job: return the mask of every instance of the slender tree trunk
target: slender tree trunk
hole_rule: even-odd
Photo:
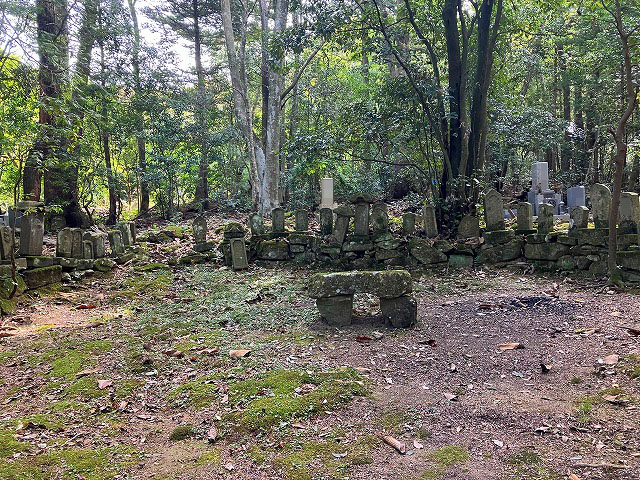
[[[109,225],[115,224],[117,220],[117,204],[114,174],[112,165],[109,139],[110,135],[108,121],[108,104],[106,86],[106,73],[104,43],[102,37],[99,41],[100,53],[101,81],[102,92],[101,113],[101,139],[107,176],[107,180],[109,207],[109,215],[106,223]]]
[[[199,7],[198,0],[192,0],[192,4],[194,33],[195,60],[198,88],[197,108],[201,154],[200,159],[198,181],[195,194],[195,199],[201,201],[204,209],[209,208],[208,201],[209,196],[208,179],[208,137],[206,116],[207,106],[204,73],[201,57],[201,36],[199,18]]]
[[[569,172],[570,170],[571,151],[569,131],[569,124],[571,121],[571,111],[570,88],[568,73],[566,63],[565,51],[562,47],[559,52],[559,66],[561,74],[562,82],[563,117],[564,123],[564,140],[561,152],[561,167],[563,172]]]
[[[132,56],[132,65],[135,89],[135,106],[137,130],[136,133],[136,139],[138,154],[138,163],[140,183],[139,189],[140,199],[140,204],[139,213],[144,213],[149,210],[150,200],[149,188],[147,178],[146,149],[144,129],[144,116],[141,96],[142,91],[139,60],[140,44],[140,33],[136,9],[136,0],[128,0],[128,4],[133,28],[134,38]]]
[[[457,178],[459,174],[459,169],[461,161],[463,133],[461,127],[461,111],[463,99],[461,97],[462,63],[460,47],[458,24],[458,4],[459,0],[445,0],[442,15],[445,32],[446,46],[448,59],[450,119],[449,122],[449,154],[452,172],[452,178],[444,178],[444,180],[453,180]]]

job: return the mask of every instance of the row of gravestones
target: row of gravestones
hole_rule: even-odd
[[[110,230],[107,235],[101,232],[89,231],[78,228],[64,228],[58,232],[56,250],[56,256],[64,258],[87,259],[97,259],[107,256],[106,245],[107,236],[111,249],[111,255],[115,257],[125,253],[127,247],[132,246],[136,240],[136,230],[134,222],[126,222],[119,225],[117,230]]]

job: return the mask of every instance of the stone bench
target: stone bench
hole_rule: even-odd
[[[387,325],[397,328],[407,328],[415,323],[417,316],[417,304],[413,297],[409,295],[412,291],[412,280],[409,272],[402,270],[391,270],[387,271],[359,271],[322,274],[316,274],[311,277],[308,287],[308,295],[315,300],[321,316],[331,326],[344,326],[352,324],[353,296],[358,293],[368,293],[380,297],[381,310]]]

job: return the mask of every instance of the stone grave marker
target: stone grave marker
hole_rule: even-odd
[[[307,210],[301,209],[295,211],[295,230],[298,232],[304,232],[308,231],[309,227],[309,214]]]
[[[325,236],[330,235],[333,231],[333,209],[325,207],[320,209],[320,229],[321,235]]]
[[[465,215],[461,220],[458,227],[458,233],[457,237],[460,239],[474,238],[478,238],[480,235],[479,220],[476,216],[470,215]]]
[[[416,213],[408,212],[403,214],[402,219],[402,233],[406,236],[410,235],[414,235],[416,230]]]
[[[41,256],[43,251],[44,231],[44,216],[42,212],[36,211],[34,212],[26,213],[22,215],[20,223],[20,247],[19,251],[21,256]]]
[[[640,197],[637,193],[631,192],[622,192],[620,198],[618,226],[618,234],[635,234],[640,233],[638,229],[640,222]]]
[[[195,217],[192,223],[194,242],[197,244],[206,243],[207,239],[207,225],[206,218],[200,214],[199,216]]]
[[[428,204],[423,207],[422,211],[423,223],[425,234],[428,238],[434,238],[438,236],[438,230],[435,206]]]
[[[373,203],[373,199],[371,195],[363,193],[360,193],[355,195],[350,199],[355,208],[354,223],[354,234],[357,236],[365,236],[369,235],[370,211],[370,204]]]
[[[567,189],[567,206],[570,212],[573,207],[582,206],[586,206],[586,194],[584,186],[574,186]]]
[[[518,204],[517,215],[517,229],[524,232],[533,230],[533,205],[528,202],[521,202]]]
[[[372,226],[374,235],[377,236],[383,235],[389,232],[389,225],[388,208],[385,202],[378,202],[372,205],[371,222]]]
[[[102,258],[106,256],[106,248],[105,244],[106,242],[105,235],[100,232],[85,232],[83,236],[83,241],[89,241],[92,243],[93,253],[93,258],[95,259]]]
[[[592,212],[595,228],[608,228],[611,205],[611,191],[607,186],[600,184],[594,184],[592,187],[590,192],[592,208]]]
[[[589,219],[589,209],[584,206],[575,206],[570,211],[570,228],[581,229],[585,229],[588,227]]]
[[[277,207],[272,210],[272,233],[281,233],[285,232],[285,214],[284,209],[280,207]]]
[[[112,230],[108,232],[108,236],[111,249],[111,253],[114,257],[122,254],[126,251],[122,239],[122,235],[121,231],[117,230]]]
[[[505,229],[504,212],[504,208],[502,196],[494,189],[492,189],[486,193],[484,197],[484,214],[487,231],[496,231]]]
[[[263,235],[265,232],[265,228],[262,216],[257,213],[252,213],[249,217],[249,224],[251,235]]]
[[[5,260],[9,260],[10,258],[12,245],[13,245],[12,233],[12,229],[8,226],[0,226],[0,259]]]
[[[333,210],[336,215],[336,220],[333,233],[334,237],[339,244],[342,244],[348,231],[349,227],[350,220],[355,214],[354,210],[350,206],[342,205]]]
[[[83,247],[83,258],[86,259],[94,259],[93,249],[93,245],[91,241],[87,240],[82,241]]]
[[[83,243],[82,245],[83,239],[83,232],[81,228],[71,228],[72,242],[71,258],[81,259],[84,258]]]
[[[540,204],[538,208],[538,223],[537,228],[538,234],[549,234],[553,229],[553,206],[549,204]]]
[[[334,204],[334,194],[333,196],[334,188],[334,183],[333,178],[321,178],[321,199],[320,208],[333,208]]]
[[[243,270],[248,268],[248,263],[246,247],[245,242],[243,238],[234,238],[230,240],[230,245],[232,261],[232,268],[235,270]]]

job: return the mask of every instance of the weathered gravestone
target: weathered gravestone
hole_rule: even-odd
[[[474,238],[478,238],[480,234],[479,219],[475,216],[469,215],[465,215],[461,220],[458,227],[458,233],[457,237],[460,239]]]
[[[388,208],[385,202],[378,202],[372,205],[371,222],[374,236],[378,236],[383,235],[389,232],[389,225]]]
[[[538,213],[537,228],[538,234],[549,234],[553,229],[553,213],[554,209],[552,205],[548,204],[540,204],[538,208]]]
[[[635,234],[640,233],[638,229],[640,222],[640,197],[637,193],[629,192],[622,192],[620,198],[618,228],[618,234]]]
[[[72,246],[71,257],[73,258],[80,259],[84,258],[83,241],[83,233],[82,229],[78,228],[71,228],[72,242]]]
[[[517,215],[517,227],[518,231],[523,232],[527,232],[531,233],[533,230],[533,205],[528,202],[521,202],[518,204]]]
[[[320,208],[320,229],[321,235],[325,236],[330,235],[333,231],[333,210],[330,208]]]
[[[422,210],[423,223],[424,231],[427,238],[434,238],[438,236],[438,229],[436,217],[436,211],[434,205],[425,205]]]
[[[118,229],[120,230],[123,244],[125,247],[132,246],[135,242],[135,222],[125,222],[118,225]]]
[[[608,228],[611,205],[611,191],[607,186],[600,184],[594,184],[591,189],[591,196],[592,212],[595,228]]]
[[[354,210],[350,207],[346,205],[342,205],[333,210],[336,215],[336,220],[334,228],[333,235],[336,241],[340,244],[342,244],[348,231],[349,227],[350,220],[355,214]]]
[[[258,213],[254,213],[249,216],[249,224],[251,235],[261,235],[265,233],[265,228],[262,216]]]
[[[7,226],[0,226],[0,259],[5,260],[10,260],[11,251],[13,244],[13,238],[12,231],[11,227]]]
[[[41,256],[43,251],[44,229],[44,216],[42,212],[36,211],[24,213],[21,219],[20,242],[20,247],[19,251],[21,256]]]
[[[280,207],[277,207],[272,210],[272,233],[281,233],[285,232],[285,214],[284,209]]]
[[[372,195],[360,193],[355,195],[350,199],[354,206],[354,234],[357,236],[365,236],[369,235],[370,210],[370,204],[373,203]]]
[[[321,202],[320,204],[321,208],[333,208],[334,202],[333,189],[334,191],[334,183],[333,178],[322,178],[321,181]]]
[[[103,233],[93,232],[85,232],[83,235],[83,240],[91,242],[92,246],[93,256],[96,259],[105,257],[106,253],[105,240],[105,236]]]
[[[73,253],[73,233],[71,228],[64,228],[58,232],[57,236],[56,251],[56,256],[64,258],[71,258]]]
[[[308,231],[309,227],[309,214],[307,210],[301,209],[295,211],[295,230],[298,232],[303,232]]]
[[[126,251],[122,239],[122,233],[118,230],[109,230],[108,235],[111,251],[112,256],[117,256],[122,254]]]
[[[414,235],[416,230],[416,214],[411,212],[403,213],[402,220],[402,232],[404,236]]]
[[[486,193],[484,197],[484,212],[486,227],[487,231],[505,230],[504,212],[504,208],[502,196],[494,189],[492,189]]]
[[[588,227],[589,219],[589,209],[584,206],[575,206],[570,211],[570,228],[579,229],[585,229]]]
[[[207,225],[206,218],[200,215],[194,218],[192,225],[194,241],[196,244],[205,243],[207,240]]]
[[[234,238],[230,240],[230,245],[232,261],[232,268],[235,270],[243,270],[248,268],[248,263],[246,247],[244,239],[240,238]]]
[[[567,189],[567,206],[570,212],[573,207],[582,206],[586,206],[586,194],[584,186],[575,186]]]
[[[83,240],[82,244],[83,246],[83,259],[94,259],[93,246],[92,242],[87,240]]]

